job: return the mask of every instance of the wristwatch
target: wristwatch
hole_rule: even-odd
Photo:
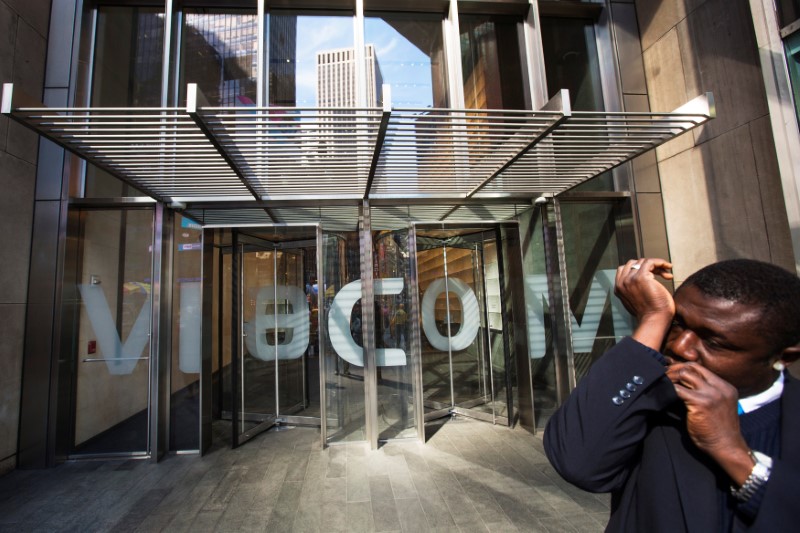
[[[731,494],[740,501],[746,501],[762,487],[768,481],[771,471],[773,463],[772,458],[760,452],[751,450],[749,453],[754,462],[754,466],[745,482],[737,489],[731,486]]]

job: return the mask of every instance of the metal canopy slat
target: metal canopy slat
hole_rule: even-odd
[[[409,205],[422,198],[445,197],[453,200],[426,212],[448,220],[474,210],[460,208],[467,200],[505,196],[526,197],[543,194],[557,195],[715,117],[713,95],[703,95],[672,112],[586,112],[570,110],[568,92],[562,91],[541,110],[419,109],[391,108],[389,93],[385,91],[384,108],[211,107],[201,105],[202,96],[190,84],[186,107],[142,108],[49,108],[15,91],[12,84],[4,84],[1,112],[159,200],[218,202],[220,206],[249,197],[258,200],[252,219],[290,220],[287,208],[275,216],[275,208],[265,208],[271,202],[294,201],[312,203],[335,197],[355,204],[361,199],[392,198]]]

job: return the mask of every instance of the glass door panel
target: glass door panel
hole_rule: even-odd
[[[153,209],[75,210],[69,217],[78,224],[76,239],[70,239],[69,264],[77,265],[73,272],[67,272],[65,282],[65,329],[74,331],[73,384],[71,394],[72,416],[71,441],[67,447],[69,455],[144,454],[148,452],[148,425],[149,413],[151,298]]]
[[[498,256],[495,231],[457,230],[420,230],[416,238],[420,302],[423,403],[426,421],[453,414],[460,414],[492,422],[507,424],[511,418],[508,407],[508,369],[507,358],[510,328],[503,313],[504,294],[501,289],[502,261]]]
[[[493,401],[492,412],[498,416],[509,417],[510,413],[508,402],[511,385],[510,374],[514,369],[508,366],[509,346],[513,344],[513,323],[509,323],[509,317],[514,316],[510,298],[505,298],[503,279],[505,269],[501,268],[502,258],[498,257],[498,248],[496,240],[484,241],[483,251],[484,263],[484,280],[486,295],[486,306],[487,328],[491,353],[490,360],[490,375],[493,385]]]
[[[286,319],[275,330],[275,343],[278,378],[279,402],[278,412],[283,416],[288,416],[302,414],[308,405],[307,360],[311,317],[308,298],[304,291],[303,274],[304,254],[302,250],[278,251],[276,260],[279,272],[275,298],[276,305],[275,316],[285,315]]]
[[[234,438],[237,446],[261,431],[274,425],[277,417],[277,371],[274,351],[278,330],[263,318],[275,314],[276,301],[274,295],[276,276],[276,251],[244,241],[237,243],[239,263],[238,276],[240,283],[234,283],[234,300],[238,296],[241,320],[234,387]],[[241,290],[236,291],[237,284]]]
[[[320,329],[325,333],[321,343],[324,359],[322,363],[323,372],[324,408],[322,427],[323,438],[326,443],[348,441],[366,441],[366,426],[362,332],[360,264],[359,240],[357,232],[338,232],[322,231],[322,284],[319,290],[323,290],[320,318]]]
[[[413,284],[410,273],[408,247],[408,230],[376,232],[373,239],[375,251],[374,255],[376,287],[381,289],[375,291],[376,316],[377,380],[378,423],[379,441],[398,438],[409,438],[417,436],[413,398],[415,361],[411,357],[412,332],[410,327],[411,295]]]
[[[219,327],[230,351],[219,350],[223,355],[217,366],[224,369],[220,420],[232,420],[233,445],[237,446],[270,427],[294,425],[320,426],[319,299],[317,244],[319,240],[317,226],[284,228],[262,227],[228,229],[222,239],[220,269],[225,278],[219,300],[223,305]]]
[[[488,356],[485,338],[483,294],[481,261],[477,246],[469,248],[451,247],[446,248],[447,266],[447,288],[449,299],[450,323],[450,347],[452,355],[454,402],[456,406],[468,408],[488,403],[491,392],[490,382],[487,378]]]
[[[421,363],[422,371],[423,403],[426,419],[433,417],[442,410],[448,412],[453,403],[451,384],[451,365],[448,339],[450,332],[448,317],[448,301],[444,275],[445,261],[445,247],[430,244],[427,240],[419,240],[418,245],[417,267],[418,271],[419,299],[421,308]]]

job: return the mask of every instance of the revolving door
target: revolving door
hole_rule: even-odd
[[[415,229],[418,291],[423,408],[425,422],[447,416],[460,415],[503,425],[513,425],[515,420],[514,391],[516,380],[513,358],[513,335],[504,263],[508,261],[503,250],[503,231],[500,227],[476,228],[448,228],[417,225]]]
[[[231,228],[218,231],[218,312],[219,349],[215,364],[215,423],[222,434],[229,423],[234,448],[269,428],[299,425],[319,426],[321,413],[318,303],[317,274],[317,227],[296,227],[292,228]]]

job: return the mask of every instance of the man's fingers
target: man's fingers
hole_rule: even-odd
[[[633,277],[641,275],[648,277],[657,275],[667,279],[672,279],[673,276],[671,272],[672,264],[665,260],[658,258],[643,258],[639,259],[631,259],[624,264],[617,268],[616,281],[618,284],[622,278]]]
[[[703,367],[695,363],[676,363],[667,368],[667,374],[670,380],[675,384],[679,384],[686,388],[698,390],[706,387],[713,386],[712,382],[715,375]]]

